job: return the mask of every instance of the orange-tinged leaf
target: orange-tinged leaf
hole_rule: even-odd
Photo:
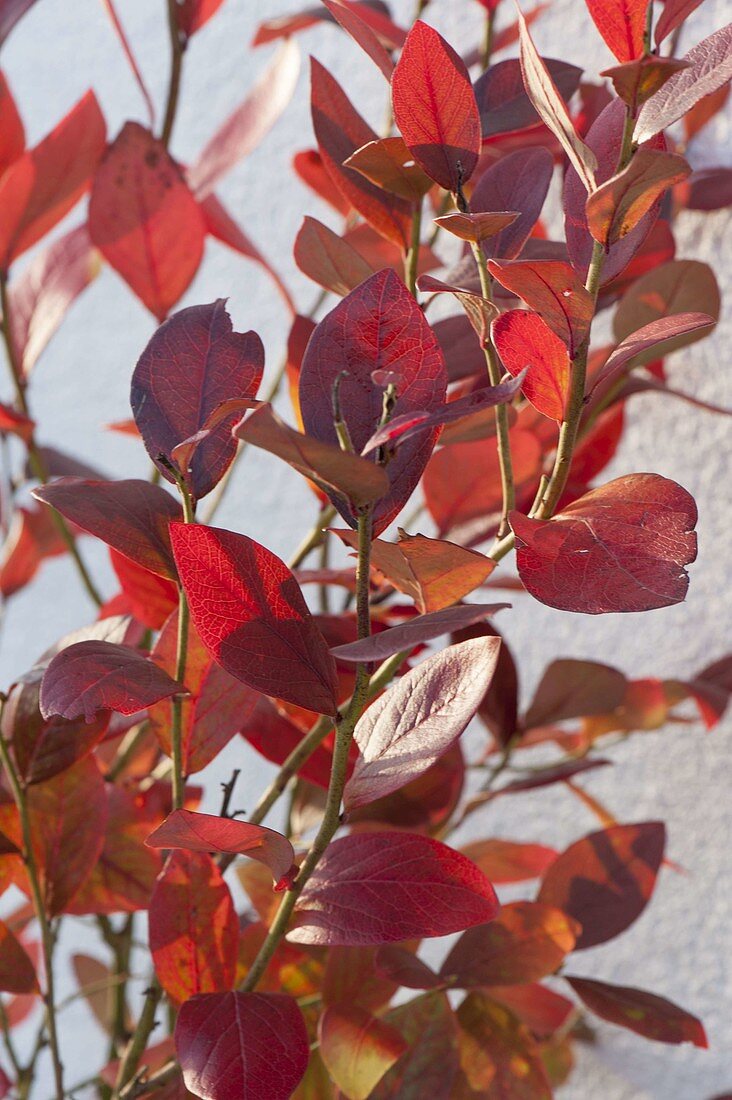
[[[202,258],[206,227],[202,213],[180,170],[163,145],[145,128],[134,122],[127,122],[108,150],[95,176],[89,203],[89,233],[94,244],[151,312],[162,322],[191,283]]]
[[[555,849],[540,844],[524,843],[498,838],[484,840],[472,842],[464,846],[461,851],[474,862],[494,884],[515,883],[525,881],[541,876],[558,855]]]
[[[507,1009],[482,992],[472,992],[457,1009],[457,1020],[461,1033],[461,1060],[464,1076],[462,1084],[453,1094],[455,1100],[470,1100],[488,1096],[500,1100],[552,1100],[552,1094],[537,1045],[524,1025]]]
[[[539,901],[562,909],[580,923],[583,929],[577,939],[576,950],[585,949],[610,940],[630,926],[645,908],[653,891],[665,847],[665,826],[660,822],[613,826],[590,834],[573,844],[552,863],[545,875],[538,896]]]
[[[605,70],[600,75],[611,79],[616,92],[635,114],[640,106],[657,91],[675,73],[690,66],[688,62],[674,58],[649,55],[636,60],[629,61]]]
[[[414,999],[389,1011],[387,1018],[390,1025],[399,1031],[407,1043],[407,1050],[376,1086],[368,1100],[424,1100],[425,1096],[437,1100],[451,1100],[455,1081],[459,1070],[459,1062],[455,1018],[448,1000],[444,993],[434,992],[427,996]]]
[[[377,186],[398,196],[411,203],[420,202],[433,185],[432,181],[415,161],[411,152],[401,136],[394,136],[371,141],[353,153],[344,164],[348,167],[354,169]]]
[[[319,1046],[321,1057],[338,1088],[351,1100],[366,1100],[381,1079],[407,1049],[407,1044],[398,1031],[357,1005],[340,1004],[327,1007],[319,1022]]]
[[[528,367],[522,386],[523,393],[539,412],[558,422],[563,420],[569,393],[570,361],[566,344],[551,329],[539,314],[522,310],[511,310],[500,315],[492,324],[493,341],[503,364],[514,378]]]
[[[538,902],[517,901],[503,906],[495,920],[488,924],[467,930],[459,939],[442,965],[441,976],[462,988],[520,984],[538,981],[557,970],[566,956],[574,947],[581,929],[578,923],[558,908]]]
[[[501,232],[502,229],[516,221],[519,216],[517,212],[487,212],[465,213],[456,212],[441,216],[434,219],[435,224],[460,239],[475,242],[481,242]]]
[[[176,850],[168,858],[151,897],[149,915],[149,941],[157,977],[168,995],[178,1006],[196,994],[218,992],[231,988],[236,973],[238,924],[230,892],[212,858],[204,853]]]
[[[669,1000],[643,990],[567,975],[567,982],[590,1010],[603,1019],[632,1031],[646,1038],[670,1044],[691,1043],[698,1047],[707,1048],[708,1044],[703,1025],[699,1019]]]
[[[558,659],[548,666],[538,686],[523,721],[523,726],[528,729],[569,719],[612,711],[624,701],[626,690],[626,677],[616,668],[597,662],[568,659]]]
[[[322,981],[322,996],[324,1005],[356,1005],[373,1013],[389,1002],[399,986],[397,982],[384,975],[378,964],[378,957],[383,949],[372,946],[333,946],[328,949]],[[401,949],[411,958],[415,957],[405,949]]]
[[[605,182],[589,195],[586,205],[587,223],[593,237],[607,248],[632,230],[657,201],[670,187],[684,179],[690,174],[691,168],[685,159],[679,155],[640,147],[626,168]]]
[[[147,627],[156,630],[160,629],[178,604],[178,586],[171,580],[161,576],[137,564],[110,547],[109,557],[113,568],[121,587],[126,605],[122,613],[130,613]]]

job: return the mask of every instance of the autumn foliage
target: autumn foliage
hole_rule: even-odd
[[[684,487],[652,471],[606,479],[634,394],[663,395],[726,414],[667,384],[663,357],[709,335],[719,316],[719,290],[707,265],[675,254],[674,224],[687,208],[712,212],[730,204],[730,169],[695,168],[693,137],[725,103],[732,66],[732,31],[726,26],[679,56],[678,39],[698,1],[586,0],[589,15],[616,62],[598,75],[537,53],[530,25],[553,12],[484,1],[485,41],[463,56],[432,27],[426,0],[411,27],[396,23],[386,4],[333,0],[261,23],[252,46],[280,43],[266,70],[190,165],[179,162],[172,139],[191,37],[216,14],[222,0],[169,1],[171,83],[158,119],[113,2],[104,4],[152,115],[110,132],[92,90],[31,149],[8,81],[0,80],[0,275],[4,341],[13,394],[0,408],[0,429],[15,467],[5,482],[0,592],[9,601],[52,555],[69,554],[96,612],[88,626],[62,638],[1,694],[0,885],[22,899],[0,924],[1,1096],[71,1096],[77,1084],[63,1058],[54,950],[60,922],[79,918],[105,951],[74,956],[75,981],[110,1042],[84,1076],[102,1100],[336,1100],[548,1100],[573,1071],[574,1052],[598,1018],[660,1043],[708,1043],[699,1018],[644,985],[642,959],[627,987],[583,976],[582,951],[618,937],[645,911],[669,856],[662,821],[619,821],[584,788],[584,774],[609,765],[613,741],[684,716],[712,730],[725,711],[732,682],[730,657],[679,680],[629,678],[606,661],[551,658],[532,699],[520,706],[517,660],[498,629],[535,600],[574,615],[656,611],[684,601],[696,552],[697,505]],[[73,458],[41,447],[34,418],[35,365],[63,318],[105,263],[121,277],[158,325],[130,371],[130,406],[114,425],[150,456],[150,479],[102,480]],[[316,57],[311,64],[312,140],[293,152],[293,171],[322,202],[327,223],[307,215],[292,245],[297,267],[323,292],[306,316],[269,259],[215,193],[221,178],[262,141],[288,104],[298,80],[300,34],[327,19],[357,63],[381,73],[389,123],[377,134]],[[226,531],[212,522],[222,496],[251,447],[297,470],[314,525],[288,563],[240,529]],[[282,301],[290,321],[286,360],[276,373],[256,332],[235,332],[224,300],[177,308],[196,276],[209,236],[237,251]],[[225,785],[219,814],[202,813],[198,774],[241,738],[273,765],[271,786],[258,792],[238,769]],[[541,788],[560,783],[597,818],[598,828],[559,852],[542,843]],[[480,818],[485,806],[528,793],[532,809],[524,838],[496,837]],[[100,591],[85,562],[88,537],[107,545],[117,590]],[[32,1016],[39,1032],[30,1060],[13,1045],[14,1030]],[[6,37],[33,1],[0,3],[0,34]],[[422,940],[454,934],[449,948],[423,955]],[[279,830],[263,823],[281,800],[289,807]],[[131,973],[148,970],[142,1000],[131,995]],[[551,190],[562,198],[563,228],[546,203]],[[57,227],[75,209],[75,228]]]

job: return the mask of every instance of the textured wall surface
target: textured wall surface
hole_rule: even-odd
[[[688,872],[663,871],[653,902],[631,930],[612,944],[586,953],[572,965],[575,972],[648,988],[677,1000],[703,1018],[709,1033],[710,1051],[653,1045],[612,1027],[599,1026],[597,1046],[581,1055],[581,1072],[560,1095],[567,1100],[706,1100],[732,1087],[732,855],[728,724],[707,737],[696,724],[638,736],[613,754],[616,766],[587,779],[587,788],[625,821],[662,817],[669,825],[669,855]],[[686,676],[730,649],[729,517],[732,513],[729,422],[672,400],[633,398],[625,440],[606,478],[634,471],[656,471],[687,486],[699,503],[699,559],[691,569],[690,596],[682,606],[641,615],[580,617],[562,614],[518,596],[502,624],[521,662],[527,696],[549,660],[561,655],[610,661],[631,675]],[[134,442],[101,430],[104,423],[128,416],[129,375],[154,323],[114,274],[106,270],[78,304],[37,368],[30,400],[45,442],[69,448],[113,477],[146,475],[147,462]],[[3,64],[26,121],[33,142],[91,85],[99,96],[113,134],[126,117],[144,119],[142,104],[98,0],[41,0],[13,34],[4,51]],[[302,309],[316,296],[291,262],[292,243],[304,211],[328,221],[328,212],[286,172],[292,152],[310,143],[307,76],[303,71],[294,104],[260,148],[228,177],[221,190],[232,210],[291,283]],[[219,15],[193,42],[186,60],[182,101],[172,145],[177,158],[189,161],[248,89],[271,55],[270,47],[253,53],[247,47],[257,20],[296,8],[295,0],[228,0]],[[293,472],[259,453],[250,454],[220,519],[288,555],[314,517],[312,503]],[[58,636],[92,617],[78,600],[74,576],[66,561],[47,564],[32,587],[13,600],[3,616],[0,643],[0,684],[22,671]],[[256,328],[265,342],[269,370],[276,368],[284,346],[286,316],[268,281],[259,270],[216,244],[208,244],[205,262],[183,305],[228,296],[236,328]],[[596,826],[595,822],[566,792],[553,789],[496,803],[479,821],[479,832],[562,845]],[[341,79],[358,108],[378,127],[384,115],[384,81],[334,27],[321,27],[300,39],[305,56],[311,51]],[[587,18],[582,0],[555,0],[552,13],[535,25],[541,51],[596,71],[612,62]],[[732,337],[728,313],[713,338],[677,355],[670,363],[673,380],[709,401],[732,406],[727,354]],[[118,7],[157,103],[164,97],[168,63],[162,0],[118,0]],[[678,223],[678,254],[723,265],[730,212],[709,217],[685,213]],[[91,1041],[102,1050],[103,1036],[76,1005],[63,1018],[69,1083],[88,1077]],[[468,0],[440,0],[427,13],[458,47],[477,42],[482,9]],[[210,809],[218,804],[217,780],[238,764],[247,778],[246,805],[268,775],[266,766],[238,745],[229,749],[210,776]],[[691,149],[696,167],[729,158],[729,118],[711,126]],[[726,20],[724,0],[707,0],[683,34],[686,49]],[[101,548],[87,547],[90,564],[112,585]],[[395,13],[406,21],[411,6],[399,0]],[[728,302],[731,290],[728,272],[720,274]]]

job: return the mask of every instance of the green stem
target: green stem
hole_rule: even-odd
[[[509,429],[508,410],[506,404],[500,404],[495,407],[496,434],[502,487],[502,513],[497,537],[502,538],[510,531],[508,517],[515,506],[515,489],[512,465]],[[471,246],[478,270],[482,294],[483,298],[492,303],[492,292],[485,254],[480,244],[474,241]],[[496,386],[500,384],[502,372],[496,351],[491,340],[484,344],[484,352],[491,386]]]
[[[486,17],[483,46],[482,45],[481,62],[484,71],[489,67],[492,50],[495,15],[495,9],[486,11]]]
[[[13,337],[11,311],[8,290],[7,273],[3,272],[0,275],[0,308],[2,312],[2,333],[6,349],[7,359],[15,391],[17,408],[26,416],[31,416],[26,394],[26,385],[21,366],[17,359]],[[96,587],[80,554],[76,542],[63,517],[54,509],[50,509],[52,521],[73,560],[85,589],[92,600],[97,606],[101,606],[104,600]],[[32,433],[27,445],[29,464],[34,476],[44,485],[49,480],[43,457]]]
[[[172,774],[172,800],[173,810],[182,808],[184,801],[185,776],[183,762],[183,695],[179,693],[173,697],[172,708],[171,740]],[[190,611],[183,584],[178,583],[178,611],[175,679],[180,684],[184,684],[186,673]],[[179,479],[178,484],[182,499],[185,523],[190,524],[196,522],[191,497],[182,479]]]
[[[156,1022],[155,1017],[158,1005],[162,995],[162,989],[155,977],[146,991],[144,1004],[137,1026],[123,1057],[120,1064],[112,1096],[113,1100],[118,1100],[126,1086],[134,1079],[141,1059],[147,1046],[151,1034]]]
[[[27,872],[35,916],[40,929],[46,988],[43,998],[46,1015],[45,1019],[53,1070],[54,1082],[57,1100],[63,1100],[64,1095],[63,1072],[57,1028],[54,983],[53,948],[53,936],[47,915],[37,866],[32,844],[33,840],[26,794],[12,758],[4,735],[0,731],[0,758],[5,769],[19,815],[23,847],[22,856]],[[4,703],[0,708],[1,717]]]
[[[183,57],[185,46],[185,40],[181,32],[178,22],[178,5],[177,0],[167,0],[168,23],[171,49],[171,65],[167,98],[164,119],[160,139],[163,145],[167,148],[170,143],[178,105],[182,72]]]
[[[297,569],[313,550],[322,544],[326,536],[325,530],[336,516],[336,509],[330,504],[323,506],[314,525],[311,530],[306,536],[288,563],[290,570]]]
[[[416,298],[417,294],[416,282],[418,273],[422,214],[422,201],[415,204],[412,217],[410,246],[405,258],[405,283],[410,293]]]
[[[339,827],[342,797],[346,781],[350,747],[355,726],[367,701],[369,685],[368,665],[358,664],[354,692],[346,714],[337,724],[332,767],[324,815],[316,837],[295,881],[283,899],[266,938],[241,987],[243,991],[252,991],[258,983],[286,931],[297,900]],[[358,638],[366,638],[370,632],[369,591],[369,571],[372,534],[372,514],[370,510],[360,516],[358,521],[357,612]]]
[[[134,914],[129,914],[125,919],[122,927],[119,931],[115,930],[108,916],[100,915],[98,921],[103,937],[114,957],[114,974],[120,979],[109,985],[112,1001],[109,1060],[116,1059],[129,1039],[127,1027],[128,1018],[127,987],[130,965]]]

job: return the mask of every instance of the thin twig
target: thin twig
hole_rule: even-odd
[[[176,0],[167,0],[168,21],[171,51],[171,65],[167,98],[164,119],[160,139],[163,145],[167,148],[170,143],[178,106],[182,73],[183,57],[187,41],[180,28],[178,21],[178,12],[179,6]]]

